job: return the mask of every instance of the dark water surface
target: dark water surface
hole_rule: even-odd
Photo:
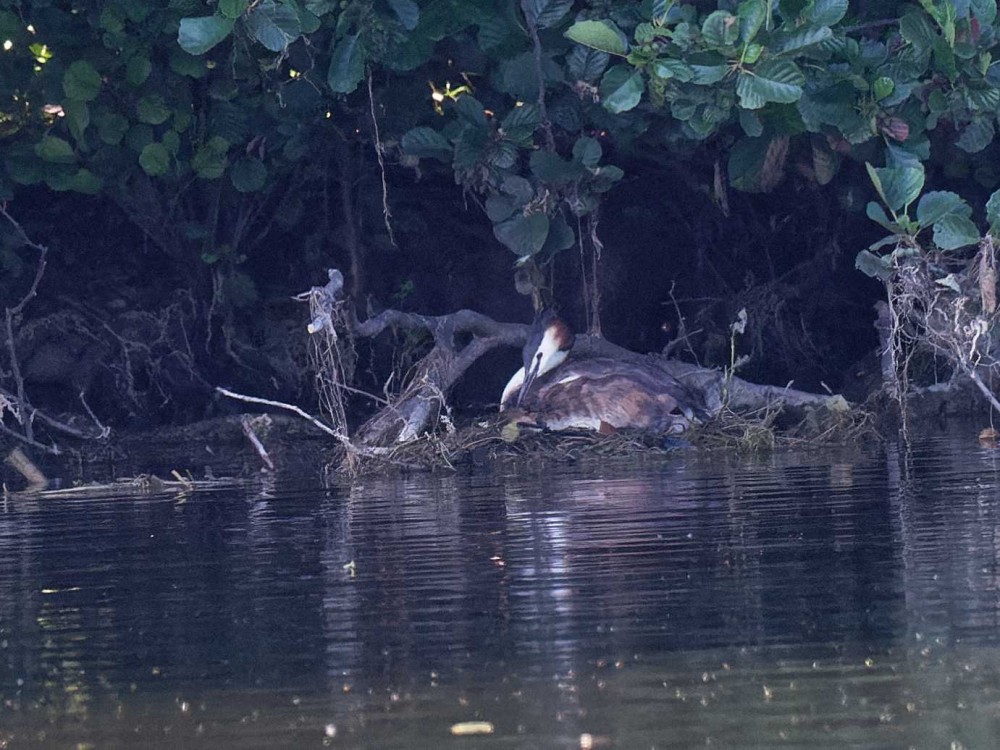
[[[1000,746],[1000,453],[978,447],[970,431],[901,448],[781,454],[758,458],[687,452],[665,460],[361,481],[353,486],[324,487],[319,472],[250,480],[224,490],[53,500],[10,498],[0,510],[0,747],[106,748],[581,748],[994,748]],[[452,737],[453,723],[491,721],[493,735]]]

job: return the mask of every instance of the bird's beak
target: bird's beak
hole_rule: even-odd
[[[532,384],[537,375],[541,357],[538,356],[534,358],[531,368],[526,373],[524,381],[519,391],[516,402],[516,406],[520,407]]]

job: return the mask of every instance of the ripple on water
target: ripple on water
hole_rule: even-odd
[[[784,452],[757,459],[687,452],[661,462],[587,464],[509,473],[415,476],[330,488],[305,476],[254,481],[206,492],[6,502],[0,516],[0,743],[18,746],[269,747],[438,747],[455,722],[483,719],[494,724],[494,735],[461,739],[462,747],[580,747],[582,741],[617,747],[909,747],[987,747],[1000,732],[1000,598],[997,590],[998,454],[978,448],[970,437],[925,439],[911,450]]]

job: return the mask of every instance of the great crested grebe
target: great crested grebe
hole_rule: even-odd
[[[629,362],[603,357],[566,360],[575,338],[568,325],[551,310],[546,310],[536,318],[523,351],[524,366],[516,372],[507,384],[501,398],[501,411],[515,408],[524,412],[532,422],[552,430],[579,428],[608,432],[618,429],[633,429],[660,434],[684,431],[703,408],[697,395],[682,383],[651,363]]]

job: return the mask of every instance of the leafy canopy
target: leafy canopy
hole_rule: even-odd
[[[521,262],[542,262],[578,241],[578,220],[592,214],[623,173],[605,157],[609,141],[623,152],[690,148],[710,141],[725,147],[730,186],[749,191],[770,190],[782,179],[792,158],[821,185],[835,179],[845,160],[883,164],[869,171],[879,200],[867,212],[891,232],[913,233],[929,226],[940,247],[960,247],[972,239],[976,226],[956,195],[936,191],[920,196],[925,165],[937,158],[953,174],[970,177],[994,189],[1000,182],[994,140],[1000,96],[996,3],[986,0],[866,3],[843,0],[748,0],[710,4],[654,0],[635,3],[559,0],[170,0],[114,0],[71,8],[47,0],[0,8],[0,161],[0,199],[12,198],[18,186],[43,183],[50,188],[129,198],[138,180],[154,185],[166,200],[224,182],[223,200],[235,203],[271,191],[284,178],[301,172],[334,137],[370,138],[370,112],[380,118],[384,144],[397,144],[404,164],[425,160],[450,167],[459,183],[478,194],[497,238]],[[196,225],[185,236],[201,238]]]

